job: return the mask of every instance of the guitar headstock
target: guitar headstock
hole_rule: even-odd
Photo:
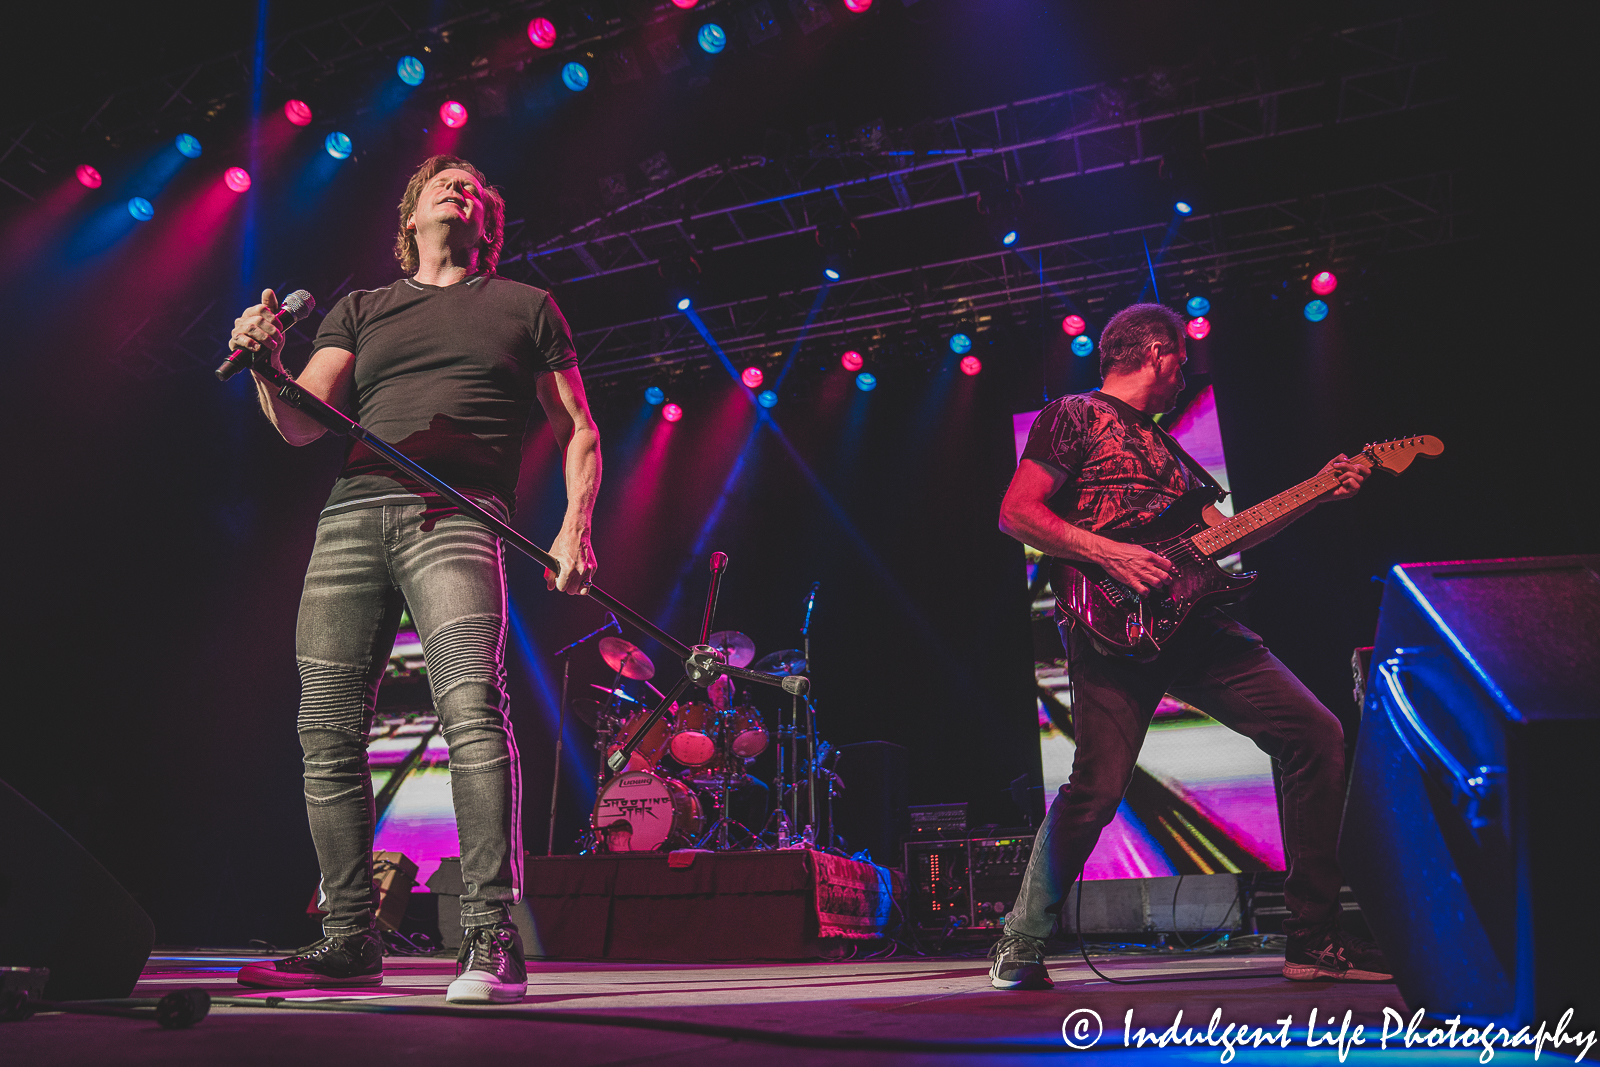
[[[1417,455],[1435,456],[1442,453],[1444,446],[1438,438],[1430,435],[1424,435],[1369,444],[1360,452],[1372,462],[1373,469],[1396,475],[1405,470]]]

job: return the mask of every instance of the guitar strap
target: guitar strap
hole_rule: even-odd
[[[1217,501],[1221,501],[1230,492],[1221,487],[1205,468],[1192,458],[1164,428],[1152,422],[1153,426],[1172,454],[1200,481],[1215,492]]]

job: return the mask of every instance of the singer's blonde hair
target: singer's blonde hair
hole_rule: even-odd
[[[407,223],[414,212],[423,189],[434,176],[447,169],[458,169],[468,172],[478,181],[480,194],[485,206],[483,239],[479,246],[478,269],[491,274],[495,273],[504,242],[505,201],[499,191],[489,184],[482,172],[468,161],[455,156],[441,154],[428,158],[411,177],[399,206],[399,229],[395,246],[395,255],[406,275],[414,274],[419,269],[419,255],[415,231],[408,228]]]

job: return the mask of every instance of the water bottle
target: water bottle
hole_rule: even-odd
[[[778,813],[777,844],[777,849],[785,849],[789,847],[789,824],[786,812],[781,808]]]

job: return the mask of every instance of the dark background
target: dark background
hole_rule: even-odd
[[[302,939],[315,868],[300,798],[292,624],[316,515],[341,458],[339,443],[289,449],[260,417],[244,381],[218,386],[203,367],[157,378],[127,374],[110,359],[125,331],[195,294],[244,306],[263,285],[368,287],[391,281],[392,203],[433,133],[368,116],[348,124],[368,150],[310,195],[305,145],[257,166],[254,231],[235,213],[208,249],[175,250],[150,226],[96,256],[74,251],[92,206],[49,220],[39,204],[8,203],[0,312],[7,324],[0,423],[6,466],[5,697],[0,775],[77,836],[149,909],[166,944]],[[1589,212],[1554,113],[1577,98],[1556,44],[1565,34],[1531,16],[1515,27],[1488,24],[1463,8],[1448,47],[1456,102],[1347,133],[1276,142],[1213,161],[1216,198],[1334,187],[1371,169],[1456,168],[1471,191],[1472,231],[1451,247],[1375,258],[1344,274],[1327,323],[1305,323],[1300,291],[1259,286],[1215,299],[1215,332],[1190,367],[1214,381],[1237,502],[1253,504],[1370,440],[1431,432],[1447,451],[1306,520],[1246,559],[1263,576],[1241,614],[1334,711],[1350,711],[1349,650],[1372,639],[1385,569],[1399,561],[1590,551],[1591,272],[1577,257]],[[1044,366],[1057,338],[1021,326],[982,335],[983,375],[968,380],[946,359],[891,375],[869,396],[851,388],[830,345],[800,352],[795,390],[766,429],[726,375],[682,380],[675,393],[690,415],[670,428],[639,400],[644,381],[599,382],[593,394],[608,466],[595,526],[602,586],[680,635],[697,625],[711,550],[732,556],[717,619],[752,636],[760,653],[796,645],[806,589],[821,581],[813,642],[822,736],[836,744],[884,738],[911,750],[913,802],[970,801],[980,822],[1016,823],[1005,784],[1038,764],[1021,548],[995,531],[995,513],[1013,465],[1010,414],[1042,404]],[[666,147],[681,173],[823,119],[910,122],[1227,51],[1292,65],[1306,33],[1387,13],[1376,5],[1325,5],[1312,17],[1255,4],[878,3],[873,16],[826,34],[731,54],[701,80],[594,86],[570,106],[528,110],[470,125],[458,146],[504,187],[514,215],[581,213],[594,179]],[[22,16],[7,95],[14,110],[40,109],[251,42],[256,14],[226,6],[204,21],[126,8],[65,32],[40,13]],[[543,849],[559,673],[548,652],[605,621],[593,604],[546,594],[536,567],[512,560],[512,596],[526,642],[510,642],[513,713],[522,747],[527,845]],[[1068,233],[1166,210],[1137,167],[1042,201]],[[534,431],[516,525],[546,543],[558,527],[562,492],[548,432]],[[791,245],[776,241],[707,271],[709,286],[756,291],[811,269]],[[615,304],[657,299],[635,276],[555,294],[578,329]],[[887,223],[878,246],[887,261],[900,241],[980,240],[954,213]],[[586,818],[585,787],[567,764],[558,849]],[[157,143],[103,158],[109,186]],[[215,150],[244,131],[222,124],[207,134],[206,180],[215,180]],[[575,682],[602,681],[606,674],[591,653],[574,660]],[[272,4],[272,25],[303,16],[312,5]],[[198,168],[168,188],[174,198],[201,188]]]

